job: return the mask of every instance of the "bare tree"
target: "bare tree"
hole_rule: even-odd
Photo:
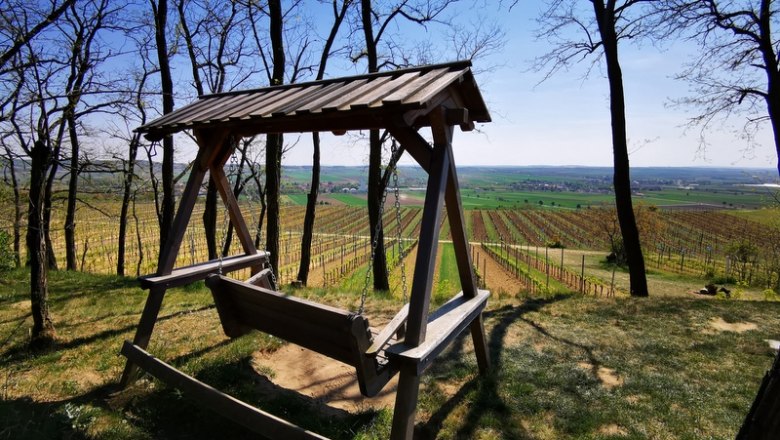
[[[613,151],[613,180],[616,208],[630,275],[630,295],[643,297],[648,295],[645,267],[632,201],[629,157],[627,143],[624,88],[618,50],[621,41],[649,36],[645,21],[647,13],[643,8],[646,2],[639,0],[590,0],[590,12],[582,3],[566,0],[557,0],[550,2],[538,21],[540,26],[539,36],[552,42],[555,48],[537,60],[537,66],[547,71],[547,77],[556,71],[590,56],[595,56],[594,64],[603,57],[606,67],[610,93],[610,110]],[[581,38],[573,39],[574,32],[578,32]]]
[[[0,30],[11,30],[10,35],[5,35],[6,41],[13,42],[8,48],[4,48],[0,60],[0,73],[5,68],[7,63],[38,35],[57,20],[66,10],[74,5],[75,0],[65,0],[61,3],[53,1],[48,5],[51,9],[37,8],[37,6],[41,6],[41,2],[17,1],[6,3],[0,13]],[[30,27],[30,23],[26,23],[21,27],[14,26],[18,18],[14,16],[24,10],[25,21],[30,18],[37,18],[38,22]]]
[[[199,96],[208,93],[219,93],[233,89],[252,77],[254,70],[241,63],[249,53],[245,43],[249,34],[247,7],[235,2],[200,2],[192,0],[177,0],[177,8],[182,34],[189,58],[194,88]],[[217,258],[216,228],[217,212],[217,190],[215,184],[209,180],[203,217],[209,259]],[[242,156],[239,161],[241,170],[246,160],[245,154],[246,149],[239,149]],[[225,244],[230,244],[232,233],[232,225],[229,225]],[[241,182],[240,173],[235,182]],[[223,253],[227,253],[227,246]]]
[[[155,32],[155,42],[162,97],[162,114],[165,115],[172,112],[174,108],[174,93],[170,62],[170,58],[167,34],[168,12],[168,5],[167,0],[149,0],[154,22]],[[174,145],[172,136],[166,136],[162,141],[162,198],[159,208],[158,214],[160,221],[160,243],[165,243],[172,226],[175,208],[174,181]]]
[[[301,239],[301,255],[297,279],[305,285],[307,284],[311,257],[311,248],[320,180],[320,138],[319,133],[315,131],[312,135],[313,152],[312,173],[310,191],[307,195],[307,202],[304,220],[303,231]],[[333,45],[349,9],[352,4],[352,0],[342,0],[340,3],[334,0],[332,2],[333,23],[323,46],[316,78],[318,80],[323,79],[325,73],[327,61],[331,55]]]
[[[699,54],[678,77],[690,82],[694,95],[678,100],[679,104],[690,105],[700,109],[700,113],[691,120],[692,124],[701,126],[702,132],[714,125],[732,116],[741,115],[745,118],[744,132],[749,138],[761,124],[767,121],[771,124],[780,173],[780,57],[780,34],[777,30],[780,9],[778,2],[771,0],[726,1],[720,0],[668,0],[655,3],[669,31],[683,35],[700,44]],[[702,135],[702,148],[707,147]]]

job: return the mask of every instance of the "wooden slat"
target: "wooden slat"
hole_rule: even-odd
[[[301,439],[327,439],[320,435],[302,428],[278,417],[251,406],[200,381],[178,370],[164,362],[154,357],[144,350],[125,340],[121,351],[123,355],[146,371],[170,385],[180,390],[191,399],[196,400],[213,411],[268,438]]]
[[[245,116],[258,108],[265,105],[272,100],[280,96],[286,91],[281,89],[277,90],[271,90],[263,94],[258,96],[244,105],[236,108],[228,114],[222,115],[219,121],[222,122],[230,120],[237,120]]]
[[[268,289],[273,289],[273,285],[271,283],[271,277],[272,273],[270,268],[266,268],[261,270],[246,281],[249,285],[250,284]]]
[[[380,100],[386,96],[403,87],[408,83],[419,76],[419,72],[408,72],[392,80],[372,89],[369,93],[365,94],[343,106],[339,109],[358,109],[368,107],[375,102]]]
[[[489,292],[485,290],[479,290],[474,298],[466,298],[462,292],[433,313],[429,319],[427,326],[427,333],[426,340],[416,348],[403,343],[397,343],[387,348],[386,352],[391,359],[398,358],[415,366],[416,374],[420,374],[429,367],[437,355],[447,347],[482,311],[486,304]]]
[[[426,73],[411,81],[403,87],[382,99],[382,103],[386,105],[392,105],[399,104],[406,99],[414,94],[419,90],[449,71],[450,70],[445,68],[443,69],[439,69]]]
[[[170,288],[185,285],[197,281],[205,279],[208,275],[213,274],[218,272],[220,264],[219,259],[175,269],[168,275],[142,277],[138,279],[143,288],[161,287]],[[267,259],[268,252],[258,252],[257,254],[226,257],[222,259],[222,272],[227,273],[256,265]]]
[[[374,335],[372,345],[366,350],[365,354],[369,356],[376,356],[385,345],[397,332],[400,327],[405,324],[408,316],[409,309],[409,305],[405,304],[402,308],[394,317],[378,334]]]
[[[339,108],[350,103],[358,98],[371,92],[392,79],[388,76],[374,79],[365,83],[361,86],[344,95],[339,98],[335,99],[327,105],[322,107],[322,112],[330,112],[339,110]]]
[[[309,104],[309,103],[318,99],[323,95],[327,95],[331,92],[340,88],[342,84],[331,84],[321,88],[321,89],[307,93],[304,97],[276,110],[272,114],[272,116],[282,116],[294,113],[300,108],[304,107]]]
[[[326,94],[311,102],[299,108],[295,111],[296,115],[308,114],[314,112],[321,112],[323,106],[331,103],[335,100],[341,98],[359,88],[363,86],[368,81],[364,80],[358,80],[346,84],[331,90]]]
[[[243,120],[255,117],[261,117],[265,118],[270,116],[272,112],[287,105],[292,102],[299,99],[312,91],[312,90],[304,88],[298,88],[296,89],[290,89],[290,93],[278,96],[277,98],[268,102],[264,105],[245,115],[241,119]]]
[[[414,104],[424,105],[430,99],[441,92],[445,88],[457,80],[463,75],[463,71],[457,71],[455,72],[450,72],[442,76],[407,98],[403,100],[403,104],[416,103]]]

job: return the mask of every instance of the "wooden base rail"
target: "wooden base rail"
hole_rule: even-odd
[[[126,340],[120,352],[136,365],[149,373],[181,391],[190,398],[197,401],[223,416],[271,439],[317,439],[322,440],[327,438],[302,428],[287,421],[249,405],[202,382],[181,372],[168,364],[156,358],[144,350]]]

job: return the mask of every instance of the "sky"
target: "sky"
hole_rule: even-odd
[[[529,71],[534,58],[550,49],[549,43],[534,39],[535,20],[540,7],[537,1],[519,2],[510,12],[488,1],[481,10],[486,18],[495,20],[505,29],[507,44],[501,52],[475,63],[474,70],[480,70],[480,64],[498,66],[491,72],[477,74],[476,78],[493,119],[491,123],[478,125],[476,132],[462,133],[456,130],[453,145],[456,162],[460,165],[566,165],[611,166],[612,160],[607,79],[604,70],[596,68],[584,79],[588,61],[579,64],[569,71],[561,71],[542,83],[543,73]],[[733,134],[730,129],[706,132],[707,147],[704,152],[700,148],[698,128],[688,129],[684,126],[696,109],[671,107],[670,99],[687,95],[688,84],[672,78],[682,69],[682,64],[697,48],[690,44],[677,43],[661,50],[649,44],[639,48],[626,44],[621,47],[621,57],[626,93],[630,159],[632,166],[776,167],[776,157],[768,124],[756,137],[757,145],[748,151],[746,142]],[[365,143],[352,136],[324,138],[322,165],[366,165],[368,153]],[[302,138],[286,155],[283,163],[294,165],[310,165],[312,152],[307,137]],[[416,37],[440,38],[431,30]]]
[[[506,32],[506,46],[499,52],[475,62],[476,79],[492,116],[492,123],[478,124],[475,132],[463,133],[456,129],[453,146],[456,163],[460,166],[479,165],[550,166],[612,166],[612,152],[610,130],[608,83],[604,69],[597,67],[585,78],[589,59],[542,82],[543,73],[531,70],[534,58],[549,51],[550,43],[535,39],[536,21],[544,0],[521,0],[511,9],[488,0],[480,5],[466,0],[451,13],[472,23],[480,18],[496,21]],[[760,167],[775,168],[777,160],[768,123],[755,137],[755,147],[749,148],[745,140],[734,134],[741,125],[739,120],[732,121],[734,125],[706,132],[707,149],[700,149],[699,128],[686,129],[685,124],[695,113],[696,109],[670,106],[671,99],[688,96],[688,84],[673,78],[698,49],[693,44],[677,42],[661,49],[649,44],[639,47],[624,43],[620,48],[626,98],[630,161],[632,166]],[[345,136],[323,135],[322,165],[366,166],[368,162],[367,133],[351,133]],[[285,165],[311,165],[312,151],[309,135],[287,135],[288,150],[282,160]],[[390,30],[413,41],[444,41],[440,29],[408,25]],[[347,61],[329,63],[327,77],[365,73]],[[328,15],[311,7],[310,13],[320,18],[322,28],[330,25]],[[177,69],[181,81],[187,81],[188,67],[182,65]],[[176,160],[190,160],[194,154],[194,145]],[[440,54],[436,62],[454,61],[452,57]],[[189,102],[180,98],[177,107]],[[413,164],[407,157],[401,164]],[[486,67],[494,67],[489,72],[482,72]],[[420,132],[428,138],[427,129]]]

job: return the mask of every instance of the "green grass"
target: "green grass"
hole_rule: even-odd
[[[775,339],[780,322],[780,303],[714,300],[689,297],[599,298],[559,295],[543,299],[491,299],[485,315],[485,327],[493,370],[486,378],[479,377],[469,337],[459,337],[423,377],[418,409],[418,429],[425,438],[599,439],[604,438],[734,438],[773,356],[764,339]],[[0,373],[3,383],[0,405],[0,438],[85,438],[89,439],[242,438],[254,435],[193,402],[179,392],[155,380],[141,382],[119,393],[115,387],[125,362],[117,355],[123,339],[131,339],[146,296],[131,279],[64,272],[51,272],[51,307],[60,342],[50,349],[35,352],[26,348],[29,326],[28,271],[0,274]],[[334,419],[319,411],[316,403],[291,391],[270,387],[251,366],[253,351],[274,351],[283,341],[256,333],[230,341],[222,333],[208,290],[200,286],[168,291],[150,348],[154,354],[215,387],[312,430],[337,439],[386,439],[393,409],[361,412]],[[294,294],[337,306],[350,305],[359,295],[330,289],[295,290]],[[758,329],[741,333],[715,330],[710,324],[715,318],[730,322],[750,321]],[[441,278],[451,280],[456,272],[450,243],[442,246]],[[372,294],[369,311],[394,310],[398,305],[392,300]]]
[[[434,301],[438,303],[442,303],[446,301],[461,290],[458,268],[455,256],[454,245],[451,243],[441,243],[439,246],[440,257],[439,268],[439,276],[438,281],[434,295]]]
[[[355,206],[362,207],[366,206],[366,201],[365,197],[349,194],[328,194],[329,198],[334,199],[349,206]]]

